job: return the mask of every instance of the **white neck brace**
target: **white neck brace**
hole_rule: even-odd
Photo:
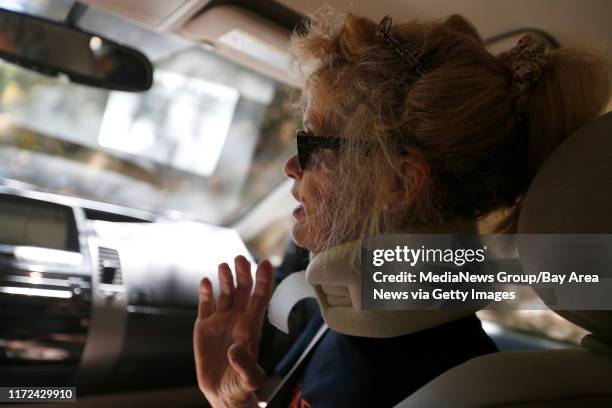
[[[308,297],[316,297],[324,320],[332,330],[352,336],[382,338],[400,336],[427,329],[464,317],[475,312],[471,310],[430,310],[426,311],[412,310],[361,310],[361,284],[360,269],[349,261],[349,255],[356,244],[360,246],[360,241],[353,241],[324,251],[313,257],[306,271],[294,273],[285,278],[276,289],[271,300],[268,313],[269,321],[282,331],[288,333],[288,319],[290,311],[297,302]]]

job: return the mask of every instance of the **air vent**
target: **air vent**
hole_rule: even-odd
[[[99,282],[105,284],[122,285],[122,279],[121,268],[119,256],[117,251],[113,249],[103,247],[99,247],[98,251],[99,255]]]

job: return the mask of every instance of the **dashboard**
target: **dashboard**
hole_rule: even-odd
[[[216,265],[240,253],[250,257],[240,237],[231,229],[193,222],[181,222],[138,211],[59,195],[18,190],[0,187],[0,383],[24,386],[76,386],[80,394],[189,385],[195,384],[192,344],[192,332],[197,310],[199,280],[206,275],[217,285]]]

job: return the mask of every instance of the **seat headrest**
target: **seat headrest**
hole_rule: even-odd
[[[612,234],[612,111],[592,121],[578,130],[559,146],[546,161],[534,179],[525,197],[518,225],[518,234]],[[554,310],[560,315],[587,330],[608,343],[612,343],[612,310],[589,311],[585,310],[572,311]]]

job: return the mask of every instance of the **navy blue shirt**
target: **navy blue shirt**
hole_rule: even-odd
[[[422,386],[445,371],[474,357],[498,351],[495,344],[482,329],[480,322],[474,314],[434,328],[411,334],[392,338],[369,338],[349,336],[328,330],[312,352],[297,383],[290,385],[293,389],[292,401],[287,401],[286,406],[301,408],[392,407]],[[283,375],[291,368],[322,323],[320,314],[311,321],[302,335],[277,367],[277,373]]]

